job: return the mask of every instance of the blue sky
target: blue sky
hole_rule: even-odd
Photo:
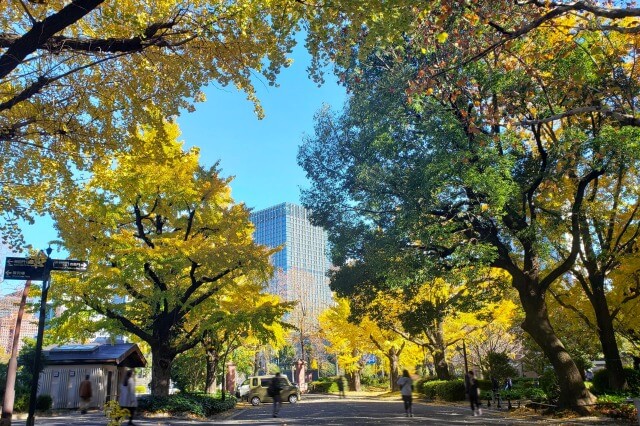
[[[304,135],[313,135],[313,116],[325,103],[337,109],[341,108],[346,98],[344,88],[338,85],[330,72],[326,73],[326,81],[322,88],[309,79],[306,69],[310,62],[310,56],[300,45],[293,52],[294,63],[288,68],[282,70],[278,77],[279,87],[268,86],[265,81],[257,76],[255,82],[258,95],[266,115],[265,119],[257,120],[252,103],[246,99],[246,95],[232,87],[223,87],[212,85],[204,89],[208,101],[196,105],[196,111],[192,113],[184,112],[178,119],[182,132],[182,139],[187,147],[198,146],[201,150],[201,164],[210,166],[219,160],[223,176],[235,176],[231,186],[234,199],[258,210],[283,202],[299,202],[300,187],[306,187],[305,173],[296,163],[297,151]],[[39,218],[34,226],[24,227],[25,241],[36,248],[46,248],[48,242],[57,238],[48,218]]]
[[[309,64],[309,56],[301,46],[294,53],[294,64],[279,74],[280,87],[269,87],[263,80],[256,82],[257,93],[265,112],[266,118],[258,120],[253,110],[253,104],[246,99],[245,95],[230,88],[206,88],[207,103],[197,105],[196,113],[185,113],[179,119],[186,144],[200,147],[202,163],[210,165],[219,159],[223,175],[236,177],[231,185],[235,201],[244,201],[249,207],[260,209],[285,201],[299,202],[299,187],[305,185],[305,174],[296,162],[297,151],[304,134],[313,135],[313,115],[325,103],[340,109],[345,99],[345,89],[338,85],[331,74],[327,75],[327,82],[320,88],[308,78],[306,68]]]

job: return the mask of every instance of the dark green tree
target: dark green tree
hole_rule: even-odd
[[[518,376],[518,370],[512,365],[508,354],[501,352],[490,352],[487,356],[488,371],[484,373],[490,376],[501,382],[509,377],[513,378]]]

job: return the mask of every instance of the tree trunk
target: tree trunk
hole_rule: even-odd
[[[395,347],[391,347],[388,351],[387,356],[389,360],[390,370],[390,387],[392,391],[400,390],[398,385],[397,381],[399,377],[399,351]]]
[[[449,367],[447,361],[446,363],[445,355],[443,351],[438,349],[433,352],[433,360],[436,376],[438,380],[449,380],[451,379]]]
[[[439,320],[434,334],[435,346],[433,353],[434,366],[438,380],[451,380],[449,367],[446,361],[445,355],[446,351],[443,325],[443,322]]]
[[[169,396],[169,391],[171,372],[171,366],[175,356],[167,347],[161,346],[157,347],[152,347],[152,371],[151,392],[153,396]]]
[[[592,303],[594,310],[598,327],[598,334],[605,360],[610,389],[615,390],[624,390],[627,386],[625,374],[620,356],[618,345],[615,337],[615,333],[612,319],[604,291],[604,279],[599,282],[591,282],[593,291],[593,299]]]
[[[253,376],[258,375],[260,366],[260,351],[256,351],[254,357],[253,372]]]
[[[347,372],[346,371],[345,376],[347,380],[349,390],[352,391],[359,392],[361,389],[361,372],[360,370],[356,370],[352,372]]]
[[[551,325],[544,295],[539,294],[529,286],[522,286],[523,290],[518,289],[522,305],[525,312],[525,319],[522,325],[523,330],[530,334],[552,364],[560,387],[560,406],[582,412],[587,411],[585,406],[595,403],[595,398],[586,388],[582,377],[575,363],[564,347],[562,343],[557,337]]]
[[[212,349],[207,349],[206,352],[206,383],[205,392],[211,394],[216,393],[217,383],[217,370],[219,362],[219,358],[217,350]]]

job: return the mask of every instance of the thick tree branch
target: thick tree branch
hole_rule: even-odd
[[[564,308],[569,310],[573,312],[586,324],[588,328],[593,329],[598,329],[590,320],[587,316],[578,309],[572,305],[565,303],[559,295],[551,289],[548,289],[550,293],[558,303]]]
[[[553,282],[565,273],[568,272],[573,265],[580,250],[581,239],[580,236],[580,215],[586,189],[589,184],[595,179],[605,173],[605,168],[595,170],[590,172],[579,181],[571,211],[571,224],[570,231],[572,239],[571,249],[567,258],[540,281],[540,289],[543,293]]]
[[[138,204],[140,196],[136,201],[133,206],[134,210],[136,228],[138,232],[136,236],[141,239],[151,248],[156,248],[152,240],[148,237],[146,232],[144,228],[143,220],[148,218],[150,215],[143,215]]]
[[[151,265],[149,262],[145,262],[143,267],[144,267],[145,274],[149,277],[152,282],[160,291],[165,292],[168,290],[166,285],[163,281],[155,272],[151,267]]]
[[[125,281],[124,283],[123,281],[123,286],[130,295],[134,298],[139,300],[143,300],[147,298],[143,295],[143,294],[139,292],[129,283]]]
[[[94,302],[94,299],[85,294],[81,296],[85,304],[100,314],[110,319],[117,321],[129,332],[137,336],[144,341],[150,343],[153,341],[153,336],[149,334],[133,323],[130,319]]]
[[[198,305],[213,295],[219,290],[218,286],[214,287],[201,295],[189,303],[189,298],[193,295],[195,291],[199,289],[203,284],[216,282],[242,266],[240,261],[236,266],[227,269],[219,273],[212,277],[202,277],[198,280],[194,280],[193,272],[195,271],[194,266],[195,262],[192,262],[192,283],[180,299],[181,305],[185,305],[187,304],[192,308]]]
[[[58,12],[46,18],[40,22],[36,22],[30,30],[12,43],[4,53],[0,57],[0,78],[4,78],[10,73],[29,55],[41,47],[55,34],[74,24],[75,23],[101,4],[105,0],[74,0]]]

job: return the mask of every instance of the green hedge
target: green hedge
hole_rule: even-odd
[[[432,381],[420,382],[421,387],[417,390],[428,398],[433,399],[437,399],[447,401],[460,401],[466,399],[464,381],[462,380],[453,380],[449,381],[436,380]]]
[[[517,388],[515,387],[510,390],[501,390],[500,395],[502,400],[509,400],[513,401],[522,399],[526,399],[531,400],[537,402],[544,402],[548,401],[548,397],[544,390],[540,388],[529,387],[525,388]]]
[[[310,393],[325,393],[338,392],[338,384],[334,381],[314,381],[309,384],[308,388]]]
[[[479,388],[481,392],[488,392],[493,390],[493,385],[491,381],[492,380],[478,379],[477,381]]]
[[[223,402],[218,396],[203,394],[196,394],[180,393],[163,397],[157,397],[150,395],[145,395],[138,398],[138,409],[149,412],[162,412],[172,414],[178,414],[189,413],[201,417],[208,417],[234,408],[237,401],[235,397],[228,394]]]

